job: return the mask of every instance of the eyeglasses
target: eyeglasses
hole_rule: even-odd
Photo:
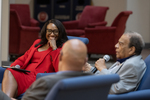
[[[47,29],[47,33],[50,34],[53,32],[54,35],[58,35],[59,31],[57,30],[55,30]]]

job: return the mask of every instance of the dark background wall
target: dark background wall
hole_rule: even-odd
[[[91,0],[35,0],[34,3],[34,18],[40,22],[40,27],[42,27],[47,20],[54,18],[59,20],[62,21],[77,20],[83,10],[86,5],[91,5]]]

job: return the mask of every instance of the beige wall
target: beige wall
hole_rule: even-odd
[[[120,12],[126,10],[127,4],[126,6],[127,3],[126,2],[128,1],[124,0],[92,0],[93,5],[98,6],[105,6],[109,7],[109,11],[108,9],[105,20],[108,22],[107,26],[110,26],[112,23],[114,19],[118,14]]]
[[[10,28],[8,28],[9,26],[8,22],[9,24],[9,12],[8,14],[9,10],[9,0],[2,0],[2,20],[1,33],[2,31],[1,37],[2,35],[1,40],[1,56],[0,54],[2,61],[7,61],[8,59],[8,51],[9,37],[8,35],[9,31],[8,29]]]
[[[15,3],[16,4],[29,4],[30,10],[30,14],[33,19],[33,15],[34,11],[33,13],[34,4],[34,0],[9,0],[11,4]]]
[[[150,43],[150,0],[92,0],[93,5],[96,6],[108,6],[109,8],[108,13],[107,11],[106,19],[104,19],[108,22],[107,26],[110,26],[114,19],[118,14],[120,12],[126,10],[132,10],[133,12],[133,13],[129,18],[127,22],[127,26],[126,30],[131,30],[139,32],[143,36],[144,40],[146,43]],[[30,6],[31,15],[32,19],[33,17],[34,0],[3,0],[2,13],[2,43],[2,52],[0,56],[2,57],[2,61],[7,61],[8,59],[8,28],[9,30],[8,25],[9,21],[8,20],[9,16],[8,12],[9,4],[8,2],[10,1],[10,3],[15,3],[19,4],[20,3],[25,4],[29,4]]]
[[[127,30],[133,30],[138,32],[143,36],[145,43],[150,43],[150,0],[127,0],[127,10],[132,10],[133,12],[133,13],[130,17],[127,23]]]
[[[2,4],[2,0],[0,0],[0,40],[1,41],[2,33],[1,28],[2,24],[2,20],[1,22],[2,18],[2,6],[1,8]],[[1,55],[2,49],[1,51],[2,45],[2,43],[0,41],[0,65],[1,67],[2,61],[1,63],[2,58],[1,60],[2,57]]]

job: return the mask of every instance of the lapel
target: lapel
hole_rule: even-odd
[[[110,68],[111,72],[115,74],[116,73],[120,70],[124,63],[125,62],[121,63],[117,62]]]
[[[25,69],[29,63],[29,62],[31,59],[35,51],[39,46],[40,48],[40,45],[35,48],[32,48],[29,54],[28,55],[28,56],[22,68]]]

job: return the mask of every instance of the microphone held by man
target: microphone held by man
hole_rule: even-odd
[[[110,56],[108,55],[104,55],[103,58],[105,61],[106,62],[108,62],[110,60]],[[98,70],[97,69],[95,66],[94,69],[90,72],[94,73]]]

